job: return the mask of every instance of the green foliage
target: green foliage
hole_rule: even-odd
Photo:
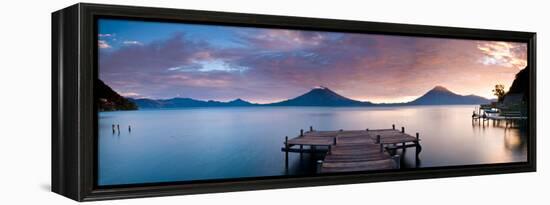
[[[495,87],[492,91],[495,96],[497,96],[499,102],[503,102],[502,101],[504,98],[506,94],[505,88],[504,85],[500,84],[496,84],[498,85],[495,85]]]

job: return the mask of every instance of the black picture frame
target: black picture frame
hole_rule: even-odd
[[[84,201],[144,197],[236,191],[296,187],[417,179],[526,172],[536,172],[536,33],[479,29],[386,23],[265,15],[143,7],[80,3],[52,13],[52,174],[52,191],[77,201]],[[289,28],[305,30],[316,30],[432,37],[523,42],[527,43],[530,74],[528,149],[528,161],[524,163],[515,163],[438,167],[408,170],[295,177],[276,177],[240,180],[208,181],[184,184],[180,183],[170,183],[148,184],[136,186],[121,186],[99,187],[95,181],[97,172],[97,121],[94,84],[97,77],[97,30],[95,22],[98,17],[185,22],[191,22],[205,24],[242,25],[269,28]]]

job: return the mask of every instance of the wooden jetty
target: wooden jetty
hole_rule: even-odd
[[[487,106],[482,105],[478,110],[478,112],[474,111],[472,115],[472,125],[476,122],[485,126],[485,123],[489,124],[491,120],[493,121],[493,125],[499,125],[501,121],[505,121],[505,127],[507,127],[515,122],[525,122],[528,118],[518,111],[505,111],[491,112],[493,108],[487,108]]]
[[[398,169],[400,166],[400,156],[395,155],[397,149],[405,149],[411,147],[416,148],[416,158],[418,161],[418,156],[421,150],[419,135],[417,132],[415,137],[405,133],[405,127],[400,130],[396,130],[393,124],[392,129],[360,130],[316,131],[311,127],[309,131],[305,132],[302,129],[299,136],[291,139],[285,138],[284,146],[282,150],[285,154],[285,164],[288,169],[288,156],[289,152],[301,153],[319,153],[324,154],[324,160],[320,160],[318,166],[318,172],[321,173],[363,171],[393,169]]]

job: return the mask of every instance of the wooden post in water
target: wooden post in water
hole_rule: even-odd
[[[403,133],[405,133],[405,128],[403,126],[401,129],[402,134]]]
[[[333,143],[335,145],[336,145],[338,140],[338,136],[336,136],[335,138],[334,136]]]
[[[288,136],[285,136],[285,169],[288,169],[288,150],[289,152],[288,148],[289,150],[288,140]]]
[[[303,136],[303,129],[301,129],[300,132],[300,136]]]
[[[311,125],[310,127],[310,132],[314,131],[313,130],[313,127]]]
[[[395,130],[395,124],[392,124],[392,129]]]

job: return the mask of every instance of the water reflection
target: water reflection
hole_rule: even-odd
[[[319,130],[340,130],[390,128],[393,123],[398,127],[405,126],[407,133],[420,133],[422,151],[417,162],[414,148],[396,151],[402,156],[402,167],[409,168],[527,161],[526,127],[519,124],[487,123],[471,122],[471,106],[412,106],[406,107],[363,108],[290,107],[270,108],[207,108],[172,110],[150,110],[100,113],[99,126],[99,181],[100,185],[227,178],[315,174],[316,162],[323,157],[307,154],[289,153],[289,168],[285,169],[284,153],[281,149],[285,136],[294,137],[298,135],[300,129],[308,129],[310,125]],[[113,125],[120,125],[120,131],[114,132]]]
[[[505,138],[505,147],[509,150],[518,150],[525,145],[526,142],[525,137],[524,137],[518,133],[513,133],[515,132],[519,132],[519,130],[509,130],[505,132],[504,140]]]
[[[503,130],[503,135],[504,145],[507,150],[512,151],[522,151],[526,147],[527,133],[525,133],[527,126],[526,121],[522,120],[518,121],[514,121],[510,120],[509,121],[503,120],[488,120],[484,122],[481,120],[472,120],[472,125],[473,129],[477,129],[481,128],[483,130],[490,127],[494,129],[495,128]]]

